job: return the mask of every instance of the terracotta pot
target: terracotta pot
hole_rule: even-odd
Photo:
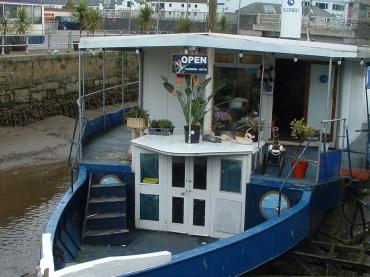
[[[298,163],[295,167],[292,174],[292,177],[298,179],[304,179],[306,175],[306,173],[308,166],[308,162],[304,160],[302,160],[298,162]],[[291,164],[293,167],[296,163],[296,160],[292,160]]]

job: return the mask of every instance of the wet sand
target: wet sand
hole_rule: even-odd
[[[73,132],[74,123],[74,119],[62,116],[56,116],[22,127],[0,127],[0,170],[4,170],[12,168],[30,165],[38,165],[58,162],[67,160]]]

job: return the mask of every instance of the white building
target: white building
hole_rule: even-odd
[[[123,0],[121,4],[115,4],[115,10],[119,10],[128,11],[133,10],[131,11],[139,10],[143,5],[134,0]]]
[[[311,6],[316,6],[328,12],[329,13],[334,15],[338,17],[347,18],[348,14],[348,10],[349,2],[348,0],[312,0]],[[310,1],[304,1],[304,6],[308,6],[310,5]]]

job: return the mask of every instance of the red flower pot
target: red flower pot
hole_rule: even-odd
[[[299,161],[297,164],[296,163],[296,160],[292,160],[291,164],[293,167],[296,164],[296,166],[295,167],[292,174],[292,177],[298,179],[304,179],[306,175],[306,173],[308,166],[308,162],[303,160]]]

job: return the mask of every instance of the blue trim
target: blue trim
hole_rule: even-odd
[[[152,268],[120,276],[175,276],[208,276],[233,276],[250,271],[270,261],[284,253],[296,245],[309,234],[309,205],[312,192],[304,191],[300,202],[289,210],[282,213],[280,217],[275,218],[265,222],[240,234],[213,243],[178,255],[175,255],[170,263]]]
[[[85,182],[87,178],[87,171],[85,167],[81,166],[79,172],[78,178],[77,180],[73,186],[73,193],[70,187],[67,192],[65,194],[62,199],[58,204],[51,215],[46,227],[44,233],[50,233],[51,235],[51,239],[53,242],[57,228],[57,227],[66,209],[80,189]]]

